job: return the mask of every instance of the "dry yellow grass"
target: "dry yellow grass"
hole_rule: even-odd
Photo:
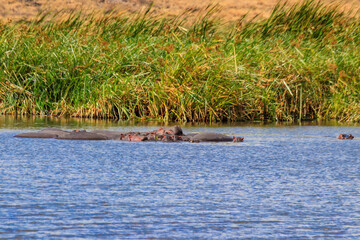
[[[102,11],[108,11],[113,9],[120,10],[137,11],[148,6],[153,1],[147,0],[0,0],[0,19],[7,21],[15,21],[21,19],[29,19],[36,16],[39,11],[54,10],[81,10],[85,12]],[[153,10],[159,13],[170,14],[178,14],[187,9],[197,10],[212,3],[219,3],[222,9],[220,16],[226,20],[235,20],[247,13],[250,18],[257,15],[260,17],[268,17],[278,0],[224,0],[220,1],[206,0],[199,1],[183,0],[154,0]],[[359,9],[360,4],[360,0],[340,0],[334,3],[340,3],[343,9],[348,10]],[[323,0],[324,3],[329,4],[333,3],[335,1],[329,0]],[[294,3],[299,2],[299,0],[288,0],[289,3]]]

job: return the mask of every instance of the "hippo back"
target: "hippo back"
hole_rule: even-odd
[[[117,131],[98,130],[95,130],[90,133],[93,133],[97,134],[99,135],[104,136],[109,139],[112,140],[121,140],[121,139],[124,134],[124,133]]]
[[[54,128],[46,128],[48,129],[44,129],[37,132],[32,132],[22,133],[14,136],[14,137],[27,138],[56,138],[70,133],[68,132],[60,129]]]
[[[26,132],[28,133],[23,133],[15,135],[14,137],[25,138],[57,138],[58,136],[58,134],[54,133],[38,132]]]
[[[233,141],[233,138],[229,136],[223,134],[217,133],[200,133],[191,137],[190,140],[192,142],[229,142]]]
[[[107,140],[109,139],[105,136],[98,134],[90,132],[71,132],[71,133],[61,136],[57,137],[57,139],[68,140]]]

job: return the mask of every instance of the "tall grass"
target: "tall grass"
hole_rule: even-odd
[[[360,22],[358,18],[352,18],[335,7],[324,6],[319,2],[309,0],[297,5],[291,6],[278,4],[268,19],[248,22],[241,20],[232,24],[224,24],[216,16],[217,6],[210,6],[199,13],[189,11],[179,16],[171,17],[156,16],[149,10],[133,15],[113,12],[101,15],[88,15],[73,13],[64,18],[61,14],[43,14],[35,21],[0,25],[0,107],[3,114],[71,116],[99,118],[138,119],[153,119],[167,121],[237,121],[256,120],[289,121],[316,119],[335,119],[343,121],[360,121]]]

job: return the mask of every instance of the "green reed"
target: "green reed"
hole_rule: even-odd
[[[264,20],[245,21],[243,17],[237,23],[225,24],[216,17],[217,6],[211,6],[199,12],[189,11],[174,17],[155,16],[150,9],[134,15],[114,12],[100,15],[96,14],[88,15],[77,13],[44,13],[35,21],[0,25],[0,107],[3,114],[70,116],[98,118],[137,119],[153,119],[167,121],[235,121],[257,120],[288,121],[318,119],[335,119],[343,121],[360,121],[360,115],[360,23],[358,19],[342,12],[335,6],[325,6],[318,2],[310,0],[294,6],[278,4],[269,18]]]

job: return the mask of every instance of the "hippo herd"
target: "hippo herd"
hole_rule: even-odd
[[[178,142],[176,141],[201,142],[243,142],[244,137],[232,137],[219,133],[198,133],[184,134],[180,126],[172,126],[174,127],[164,128],[160,127],[159,129],[149,132],[128,132],[126,133],[115,131],[97,130],[89,132],[85,130],[80,130],[66,131],[61,129],[51,128],[41,130],[37,132],[22,133],[14,136],[16,137],[25,138],[51,138],[67,140],[117,140],[134,142],[149,141]]]
[[[244,142],[244,137],[227,136],[227,135],[219,133],[208,133],[210,132],[184,134],[180,126],[172,126],[174,127],[164,128],[161,127],[156,130],[148,132],[129,132],[125,133],[117,131],[96,130],[92,131],[80,130],[66,131],[61,129],[51,128],[44,129],[37,132],[29,132],[16,135],[14,137],[27,138],[50,138],[68,140],[117,140],[134,142],[151,141],[176,142],[180,141],[195,142]],[[337,139],[346,139],[350,140],[354,139],[354,136],[350,134],[340,134]]]

